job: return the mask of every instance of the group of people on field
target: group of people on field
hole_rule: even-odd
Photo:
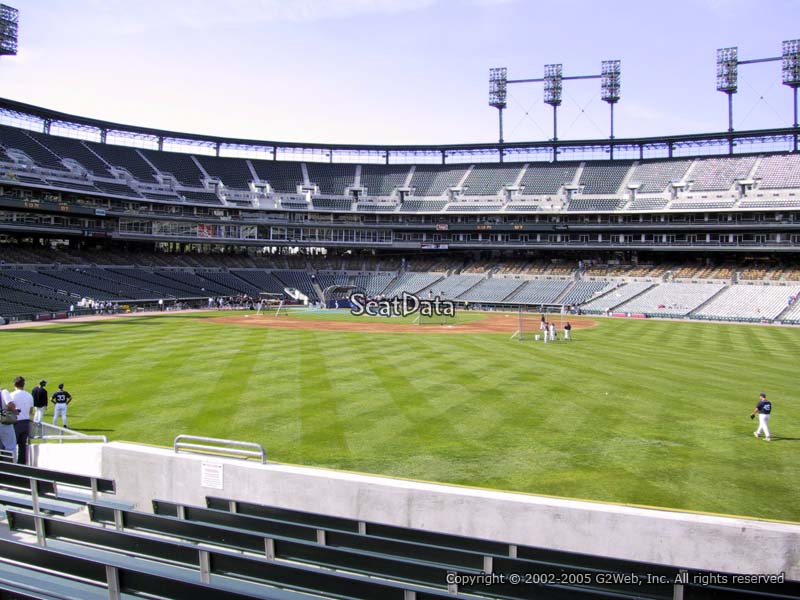
[[[27,465],[27,451],[32,423],[41,423],[47,409],[48,402],[52,402],[54,406],[54,412],[52,424],[55,425],[60,415],[63,427],[67,427],[67,407],[72,399],[71,394],[64,390],[64,383],[58,384],[58,390],[50,396],[46,388],[47,382],[43,380],[29,393],[25,388],[26,382],[24,377],[18,375],[13,382],[14,390],[9,392],[6,388],[0,389],[0,449],[12,454],[16,453],[16,462]]]
[[[548,322],[542,314],[540,322],[540,330],[542,331],[545,344],[549,341],[552,342],[556,341],[558,337],[557,327],[555,321]],[[563,327],[565,341],[569,341],[571,338],[571,331],[572,327],[569,321]]]

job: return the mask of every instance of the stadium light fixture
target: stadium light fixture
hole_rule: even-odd
[[[730,47],[728,48],[722,48],[717,50],[717,91],[732,94],[738,91],[738,47]]]
[[[544,102],[553,107],[553,141],[557,141],[557,108],[562,102],[562,87],[563,71],[562,64],[545,64],[544,85]]]
[[[728,98],[729,127],[728,128],[729,133],[733,131],[732,111],[733,107],[732,101],[732,97],[738,90],[738,48],[735,47],[717,49],[717,90],[727,94]]]
[[[17,55],[18,30],[18,10],[12,7],[6,5],[0,4],[0,56],[5,55]]]
[[[610,139],[614,140],[614,104],[620,100],[621,82],[621,60],[606,60],[601,62],[601,99],[610,105]],[[612,148],[612,159],[613,157],[613,146]]]
[[[792,88],[793,92],[793,112],[794,116],[793,123],[794,128],[798,128],[798,108],[797,93],[800,86],[800,39],[782,41],[782,78],[783,84]],[[797,151],[797,136],[795,136],[795,151]]]
[[[498,109],[499,113],[499,143],[503,145],[503,116],[502,112],[507,106],[506,100],[507,96],[507,68],[502,67],[498,68],[490,68],[489,87],[489,105]],[[501,163],[502,161],[502,149],[501,151]]]

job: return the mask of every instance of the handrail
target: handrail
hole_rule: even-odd
[[[60,443],[64,441],[78,441],[97,442],[108,443],[107,435],[90,435],[66,428],[42,422],[40,423],[32,423],[32,434],[30,438],[31,442],[36,441],[57,441]],[[54,431],[54,434],[47,434],[48,431]]]
[[[262,464],[266,464],[266,452],[263,446],[257,443],[182,434],[176,437],[173,445],[175,453],[184,451],[232,457],[245,459],[258,458]],[[207,442],[205,444],[193,442]]]

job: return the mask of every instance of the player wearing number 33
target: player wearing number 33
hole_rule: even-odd
[[[751,420],[758,413],[759,425],[758,429],[754,432],[754,436],[758,438],[763,430],[765,436],[765,440],[769,442],[771,439],[768,423],[771,414],[772,406],[771,402],[766,398],[766,394],[762,393],[760,395],[759,402],[751,414]]]

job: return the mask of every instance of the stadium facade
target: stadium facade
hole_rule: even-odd
[[[371,293],[436,293],[455,300],[495,306],[518,304],[537,306],[586,305],[589,312],[640,312],[647,315],[794,321],[793,300],[800,291],[800,269],[795,268],[794,255],[800,248],[800,159],[797,128],[631,139],[430,146],[325,145],[221,138],[135,127],[80,117],[0,99],[0,230],[5,266],[0,272],[4,316],[62,310],[80,298],[133,302],[163,298],[185,299],[297,289],[314,301],[326,283],[357,283]],[[728,310],[755,295],[739,283],[772,284],[770,306],[750,305],[746,311]],[[686,281],[705,284],[703,290],[676,285]],[[638,297],[640,306],[624,306]]]

